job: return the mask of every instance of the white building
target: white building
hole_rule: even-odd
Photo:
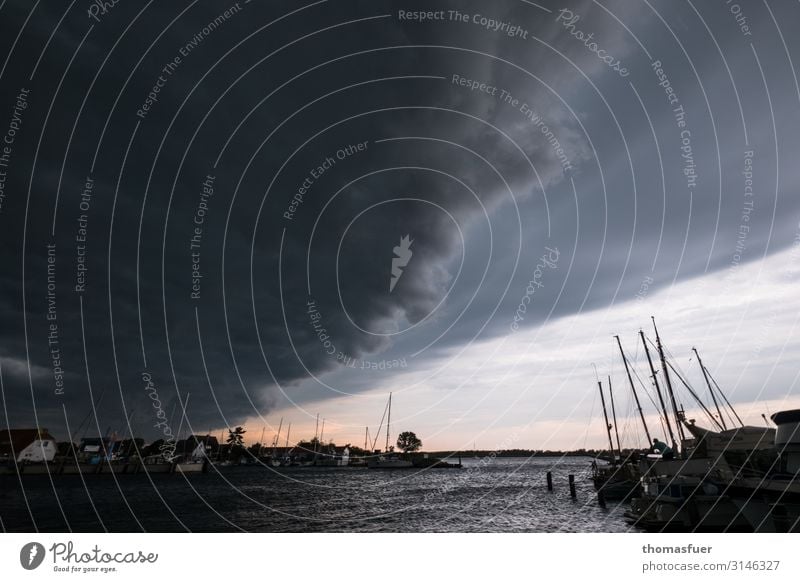
[[[55,439],[48,433],[47,429],[5,429],[0,432],[0,458],[9,459],[13,458],[18,462],[47,462],[52,461],[56,454],[57,449]]]

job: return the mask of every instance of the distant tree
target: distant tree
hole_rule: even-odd
[[[243,446],[244,442],[244,435],[247,431],[243,427],[239,426],[232,430],[229,429],[229,434],[226,441],[229,444],[235,447],[237,446],[239,447]]]
[[[401,450],[406,453],[418,451],[422,445],[422,441],[418,438],[414,432],[408,431],[404,431],[398,436],[397,447]]]

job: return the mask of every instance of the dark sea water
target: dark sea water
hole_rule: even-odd
[[[622,517],[623,507],[599,508],[589,476],[590,459],[577,458],[499,459],[482,461],[463,458],[463,469],[397,470],[371,470],[359,468],[293,468],[271,469],[259,465],[211,469],[210,474],[168,475],[118,475],[116,483],[111,475],[80,476],[54,476],[56,494],[47,476],[25,476],[21,485],[16,476],[0,476],[0,517],[4,531],[80,532],[177,531],[338,532],[612,532],[631,531]],[[576,475],[577,500],[569,498],[568,474]],[[546,491],[546,471],[553,471],[554,493]]]

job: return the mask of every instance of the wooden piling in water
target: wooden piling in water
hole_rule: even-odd
[[[576,498],[576,492],[574,480],[574,476],[575,475],[571,474],[568,476],[569,482],[569,484],[570,494],[573,499]]]
[[[606,503],[605,494],[604,490],[601,488],[597,493],[598,503],[601,508],[605,508],[606,507]]]
[[[547,486],[548,491],[553,491],[552,474],[549,470],[546,474],[546,478]]]

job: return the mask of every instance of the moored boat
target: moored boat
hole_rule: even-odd
[[[779,428],[745,426],[721,431],[710,431],[687,421],[684,426],[694,437],[693,443],[686,447],[683,459],[667,460],[649,457],[641,462],[642,480],[642,496],[633,502],[626,516],[630,523],[650,531],[726,531],[771,532],[800,531],[800,476],[798,472],[800,436],[785,427],[800,422],[800,410],[779,412],[771,417]]]
[[[390,454],[386,455],[380,455],[367,461],[367,467],[371,469],[402,469],[413,468],[413,464],[411,461],[400,458],[400,456],[396,454]]]
[[[389,446],[390,436],[391,408],[392,402],[392,395],[390,392],[387,408],[388,412],[387,421],[386,436],[385,453],[367,459],[367,467],[371,469],[402,469],[413,468],[413,463],[409,460],[403,459],[397,454],[393,452],[393,447]]]

